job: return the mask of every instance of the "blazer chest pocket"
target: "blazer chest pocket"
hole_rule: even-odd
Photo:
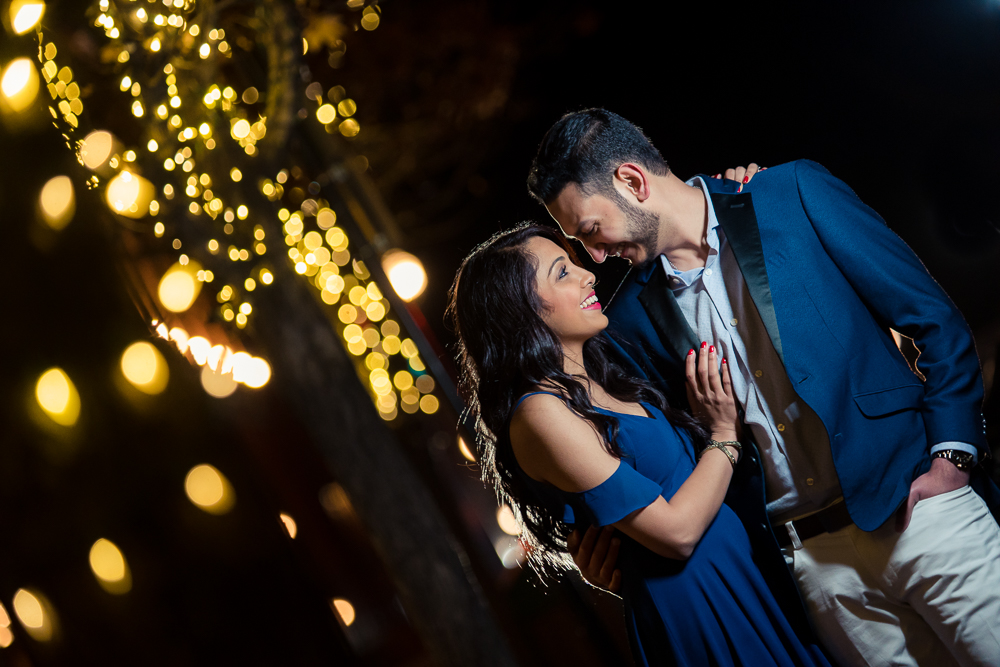
[[[879,417],[910,409],[919,409],[923,408],[924,388],[921,384],[911,384],[880,391],[855,395],[854,399],[858,407],[866,417]]]

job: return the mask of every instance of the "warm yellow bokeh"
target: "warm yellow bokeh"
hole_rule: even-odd
[[[166,388],[169,378],[169,371],[165,360],[160,352],[151,343],[140,341],[129,346],[122,355],[121,362],[121,369],[124,376],[130,383],[142,392],[152,395],[159,394]]]
[[[279,517],[290,537],[290,538],[295,539],[297,535],[297,525],[294,519],[289,515],[285,513],[280,513]]]
[[[339,598],[334,598],[332,601],[332,605],[335,611],[345,626],[349,626],[354,622],[356,615],[355,609],[351,603],[345,599]]]
[[[106,191],[106,202],[113,211],[124,216],[137,219],[147,216],[150,211],[150,205],[155,195],[155,189],[151,182],[140,176],[127,171],[123,171],[109,181]]]
[[[7,107],[14,112],[19,112],[29,107],[36,98],[39,87],[39,78],[37,70],[29,58],[18,58],[9,63],[0,76],[0,90]]]
[[[221,399],[229,396],[236,391],[238,385],[232,372],[226,373],[212,369],[209,365],[205,364],[202,369],[200,379],[204,390],[212,397]]]
[[[48,417],[58,424],[69,427],[75,424],[79,417],[81,406],[79,395],[74,385],[68,376],[62,369],[56,367],[48,370],[42,374],[36,384],[35,393],[38,403]]]
[[[158,296],[161,304],[168,310],[175,312],[183,312],[190,308],[201,291],[202,282],[196,276],[201,267],[196,262],[190,261],[185,265],[176,263],[170,267],[160,280],[158,291]]]
[[[39,202],[43,220],[51,228],[58,231],[64,228],[71,220],[75,211],[75,195],[72,180],[67,176],[61,175],[52,178],[44,185],[40,194]]]
[[[229,482],[216,468],[208,464],[200,464],[191,469],[185,478],[185,491],[190,501],[204,511],[214,514],[222,514],[228,512],[232,507],[235,501],[235,495]]]
[[[107,591],[114,594],[123,594],[131,590],[132,583],[130,570],[122,552],[112,541],[100,537],[92,546],[89,555],[90,566],[100,585]]]
[[[111,156],[114,145],[114,138],[109,132],[101,130],[90,132],[84,139],[80,149],[80,156],[84,164],[88,169],[95,170],[101,167]]]
[[[40,594],[23,589],[19,589],[15,594],[13,600],[13,606],[15,614],[23,627],[36,641],[46,641],[52,638],[54,631],[54,622],[46,600]]]
[[[467,460],[474,463],[476,462],[476,457],[462,437],[458,436],[457,440],[458,448],[463,457]]]
[[[40,21],[45,11],[45,3],[38,0],[14,0],[10,3],[9,10],[9,14],[12,28],[15,34],[20,35],[26,33],[35,27]]]
[[[405,301],[411,301],[423,292],[427,284],[427,277],[423,266],[419,259],[411,254],[401,250],[390,250],[383,255],[382,262],[383,268],[395,292]]]
[[[509,535],[516,536],[520,535],[520,528],[514,515],[512,510],[508,505],[504,504],[498,508],[496,515],[496,519],[499,526],[503,532]]]

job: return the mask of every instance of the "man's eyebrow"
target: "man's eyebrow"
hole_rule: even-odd
[[[551,275],[552,270],[558,262],[566,260],[565,256],[558,256],[552,263],[548,271],[547,276]]]

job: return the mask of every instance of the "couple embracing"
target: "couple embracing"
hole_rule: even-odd
[[[477,434],[485,477],[518,513],[537,568],[558,567],[568,552],[589,581],[622,594],[634,659],[643,665],[1000,665],[1000,494],[977,463],[991,453],[983,435],[981,374],[972,336],[961,315],[909,248],[844,184],[814,162],[796,161],[736,180],[701,177],[681,181],[639,128],[609,111],[593,108],[562,117],[542,139],[527,185],[563,230],[528,224],[496,235],[466,258],[452,288],[450,314],[458,337],[465,395]],[[564,235],[577,238],[598,263],[611,254],[630,259],[632,269],[610,304],[597,303],[593,275],[579,264]],[[913,339],[920,352],[918,376],[899,352],[891,329]]]

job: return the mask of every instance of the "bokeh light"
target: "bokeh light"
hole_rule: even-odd
[[[419,259],[407,252],[400,250],[390,250],[383,255],[382,266],[395,292],[405,301],[411,301],[423,292],[427,284],[427,277],[423,266]]]
[[[202,268],[195,262],[188,262],[185,266],[178,262],[169,268],[160,281],[158,289],[159,302],[167,309],[173,312],[183,312],[189,309],[194,302],[200,292],[202,284],[197,278],[197,272]]]
[[[16,617],[31,637],[38,641],[49,641],[54,635],[54,620],[51,608],[46,599],[40,593],[22,588],[17,590],[13,599],[13,607]]]
[[[212,514],[223,514],[229,511],[235,502],[235,494],[229,482],[219,470],[208,464],[201,464],[192,468],[188,473],[185,479],[185,491],[190,501],[202,510]]]
[[[356,615],[355,609],[351,603],[345,599],[341,598],[334,598],[331,602],[332,607],[344,625],[349,627],[355,621]]]
[[[131,384],[144,393],[152,395],[159,394],[166,388],[169,377],[169,371],[165,360],[157,348],[144,340],[131,344],[121,356],[121,369],[124,376]]]
[[[203,366],[200,378],[203,389],[212,397],[221,399],[230,396],[236,391],[238,384],[235,379],[232,372],[224,373],[213,369],[207,364]]]
[[[297,525],[293,517],[286,513],[280,513],[279,518],[291,539],[295,539],[297,535]]]
[[[35,393],[38,404],[52,421],[63,426],[72,426],[77,422],[81,408],[80,397],[74,385],[66,373],[61,368],[55,367],[43,372],[36,384]]]
[[[0,90],[7,107],[14,112],[19,112],[30,106],[37,96],[39,85],[39,75],[34,65],[29,58],[19,58],[14,60],[4,69],[0,78]]]
[[[89,169],[94,170],[98,169],[107,162],[111,155],[114,145],[114,140],[112,135],[108,131],[99,130],[90,133],[84,139],[80,149],[80,156],[85,166]]]
[[[513,512],[509,506],[505,504],[499,507],[496,514],[496,519],[499,526],[504,533],[513,536],[518,536],[520,533],[520,528]]]
[[[68,176],[62,175],[51,179],[44,185],[40,194],[39,202],[43,220],[51,228],[58,231],[64,228],[71,220],[75,211],[75,195],[72,181]]]
[[[118,214],[135,219],[142,218],[150,213],[150,205],[155,195],[155,188],[147,179],[127,171],[122,171],[108,182],[106,193],[106,201],[110,208]]]
[[[132,584],[130,570],[122,552],[112,541],[100,537],[92,546],[89,553],[89,560],[90,566],[100,585],[107,591],[114,594],[123,594],[131,590]]]
[[[462,456],[467,460],[474,463],[476,462],[476,458],[474,454],[465,441],[461,436],[458,436],[457,441],[458,448]]]
[[[10,3],[9,10],[9,14],[12,28],[15,34],[20,35],[26,33],[35,27],[40,21],[45,11],[45,3],[37,0],[14,0]]]

